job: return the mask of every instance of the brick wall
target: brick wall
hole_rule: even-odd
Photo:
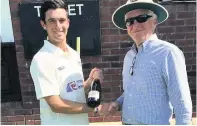
[[[96,67],[101,68],[103,71],[105,79],[104,83],[102,84],[103,90],[103,101],[108,102],[114,100],[121,95],[122,91],[122,82],[121,75],[123,60],[124,56],[128,50],[128,47],[133,43],[127,43],[131,41],[126,32],[118,29],[112,24],[111,20],[111,16],[114,10],[119,6],[125,3],[127,0],[100,0],[100,7],[101,29],[101,38],[102,52],[100,56],[86,57],[82,57],[83,66],[85,77],[89,74],[91,68]],[[19,2],[35,2],[35,0],[9,0],[10,1],[10,5],[14,34],[16,51],[20,82],[22,97],[22,102],[17,102],[1,103],[1,113],[2,111],[1,120],[1,124],[31,124],[40,124],[39,111],[39,103],[36,99],[36,97],[32,79],[31,79],[29,71],[29,66],[31,61],[27,61],[24,57],[24,50],[21,39],[22,41],[20,26],[19,10],[18,7]],[[157,31],[159,38],[166,40],[177,45],[184,52],[186,60],[188,72],[192,71],[196,71],[196,3],[181,3],[179,4],[164,5],[170,13],[169,19],[164,23],[158,26]],[[90,122],[115,121],[120,121],[120,113],[118,113],[114,116],[104,117],[98,117],[97,115],[93,115],[93,113],[89,113]],[[196,100],[196,76],[192,77],[192,75],[189,79],[189,83],[191,91],[193,103],[194,107],[195,106]],[[193,111],[196,111],[196,107],[195,107]],[[36,0],[37,1],[43,1],[41,0]]]

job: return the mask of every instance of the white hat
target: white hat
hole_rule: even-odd
[[[169,15],[167,10],[164,7],[157,3],[153,2],[153,0],[128,0],[126,3],[115,10],[112,16],[112,21],[115,26],[123,30],[126,30],[125,18],[125,14],[130,11],[137,9],[145,9],[153,11],[157,16],[158,24],[163,22],[167,19]]]

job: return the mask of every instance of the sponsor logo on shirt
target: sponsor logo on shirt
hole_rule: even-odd
[[[84,87],[83,84],[83,80],[76,80],[78,81],[73,81],[68,83],[67,86],[66,91],[68,92],[72,92],[72,91],[80,89]]]
[[[66,67],[63,66],[61,66],[57,68],[59,69],[57,70],[62,70]]]

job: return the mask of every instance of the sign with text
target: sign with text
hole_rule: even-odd
[[[80,37],[80,53],[82,56],[99,55],[101,52],[100,31],[100,27],[99,6],[99,0],[85,0],[71,1],[72,0],[68,1],[68,11],[70,22],[70,26],[68,32],[67,38],[67,42],[72,48],[76,50],[76,43],[77,37]],[[25,50],[25,57],[28,59],[32,59],[36,52],[43,46],[44,42],[43,40],[46,39],[47,35],[46,31],[41,27],[40,22],[40,12],[41,4],[43,3],[20,3],[19,10],[20,8],[20,19],[23,45]]]

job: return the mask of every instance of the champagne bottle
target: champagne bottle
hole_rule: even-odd
[[[90,87],[89,93],[88,94],[87,105],[92,108],[98,107],[100,105],[101,99],[101,87],[100,80],[96,78],[97,79],[94,79]]]

